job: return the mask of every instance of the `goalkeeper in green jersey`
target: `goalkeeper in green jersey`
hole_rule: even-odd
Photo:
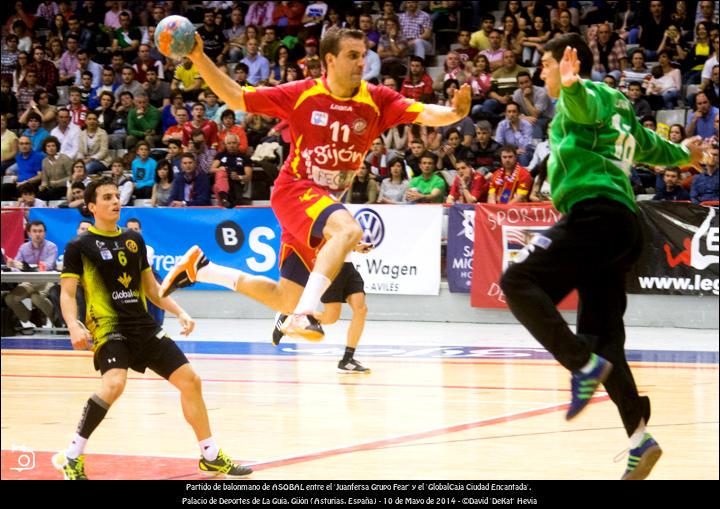
[[[605,85],[580,78],[590,74],[593,56],[585,41],[577,34],[567,34],[547,42],[542,60],[542,78],[550,96],[558,100],[550,131],[551,156],[547,167],[554,206],[565,215],[556,225],[532,242],[503,275],[501,285],[513,314],[556,359],[571,372],[572,395],[566,419],[572,419],[586,406],[601,382],[617,407],[630,440],[630,457],[623,479],[644,479],[661,455],[661,449],[645,428],[650,416],[650,400],[639,395],[624,352],[625,336],[623,318],[626,306],[625,276],[640,254],[643,245],[636,204],[628,176],[633,161],[666,167],[700,163],[704,153],[697,138],[682,146],[669,143],[639,124],[632,105],[623,94]],[[573,333],[555,306],[574,289],[578,289],[577,333]]]

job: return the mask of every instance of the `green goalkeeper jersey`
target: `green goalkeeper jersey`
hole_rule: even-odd
[[[603,197],[623,203],[634,212],[638,210],[629,178],[633,162],[664,166],[678,166],[690,162],[690,151],[684,146],[671,143],[640,125],[631,103],[622,93],[603,84],[581,79],[571,86],[562,88],[550,132],[551,153],[548,166],[548,176],[551,188],[553,204],[561,212],[568,213],[576,203],[590,198]]]

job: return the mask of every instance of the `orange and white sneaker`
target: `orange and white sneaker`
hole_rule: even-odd
[[[279,327],[280,331],[287,336],[297,338],[302,338],[307,340],[316,342],[321,341],[324,337],[324,332],[318,320],[312,314],[289,314]]]
[[[165,277],[160,288],[159,295],[162,298],[167,296],[174,292],[176,289],[190,286],[196,282],[198,270],[207,265],[209,261],[200,248],[196,245],[190,248],[183,256],[171,271]]]

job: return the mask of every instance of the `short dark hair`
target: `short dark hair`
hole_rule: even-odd
[[[109,177],[101,177],[101,178],[94,180],[86,187],[84,195],[84,200],[87,207],[91,203],[96,203],[97,193],[97,189],[102,186],[107,185],[113,186],[117,188],[117,184]]]
[[[516,80],[519,80],[520,77],[527,77],[530,79],[532,79],[531,75],[526,71],[522,71],[518,73],[516,77]]]
[[[234,120],[236,117],[235,112],[231,109],[226,109],[221,115],[221,120],[223,120],[227,117],[232,117]]]
[[[134,217],[130,218],[129,217],[126,221],[126,227],[129,223],[133,222],[138,224],[138,226],[142,228],[142,225],[140,220]]]
[[[45,231],[47,231],[47,228],[44,222],[39,220],[36,220],[29,222],[26,227],[26,231],[29,232],[32,226],[42,226]]]
[[[196,161],[196,158],[194,154],[190,152],[184,152],[181,156],[181,160],[187,158],[193,159],[191,160]]]
[[[177,147],[182,147],[182,141],[179,139],[172,138],[167,141],[167,144],[168,146],[172,144],[179,146]]]
[[[249,73],[249,67],[246,63],[242,62],[241,62],[237,64],[235,68],[235,72],[242,70],[243,71],[246,73]]]
[[[37,113],[35,112],[31,112],[28,116],[27,118],[28,122],[32,120],[37,120],[35,121],[41,122],[42,120],[41,116]]]
[[[565,49],[569,46],[577,50],[578,55],[578,59],[580,63],[580,75],[584,77],[590,77],[592,67],[594,60],[593,54],[586,41],[577,33],[568,33],[551,40],[544,45],[544,50],[551,53],[553,58],[559,63],[562,59]]]
[[[514,145],[508,144],[504,144],[506,145],[501,146],[499,150],[499,154],[501,154],[504,152],[511,152],[515,155],[517,155],[517,147]]]
[[[32,184],[26,184],[28,183],[18,186],[17,191],[19,195],[27,194],[31,194],[36,195],[37,191],[36,187]]]
[[[358,29],[332,27],[328,30],[322,38],[320,43],[319,52],[320,58],[323,65],[326,65],[325,61],[325,57],[327,54],[338,55],[340,51],[340,44],[343,39],[350,38],[364,41],[366,36],[364,32]]]
[[[431,159],[434,163],[436,160],[436,155],[428,151],[426,151],[420,156],[419,160],[422,161],[422,159],[428,158]]]
[[[680,168],[678,167],[668,167],[665,169],[665,173],[667,173],[669,171],[676,173],[678,177],[680,176],[682,172]]]
[[[160,181],[159,170],[164,169],[168,170],[168,182],[172,182],[174,177],[174,172],[170,165],[169,161],[165,160],[160,160],[157,165],[155,176],[155,180],[158,184]]]
[[[657,122],[654,116],[652,115],[644,115],[640,120],[641,125],[645,123],[647,121],[652,121],[656,126],[657,124]]]
[[[630,87],[636,86],[640,88],[642,91],[642,85],[640,82],[636,81],[632,81],[627,85],[629,90]]]
[[[86,188],[85,184],[82,182],[73,182],[70,187],[72,188],[70,189],[80,189],[85,190]]]

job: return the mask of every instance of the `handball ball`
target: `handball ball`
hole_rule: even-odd
[[[157,25],[154,36],[156,46],[163,55],[175,59],[179,59],[186,56],[191,51],[195,44],[195,35],[196,31],[195,27],[190,20],[182,16],[172,15],[161,20]]]

